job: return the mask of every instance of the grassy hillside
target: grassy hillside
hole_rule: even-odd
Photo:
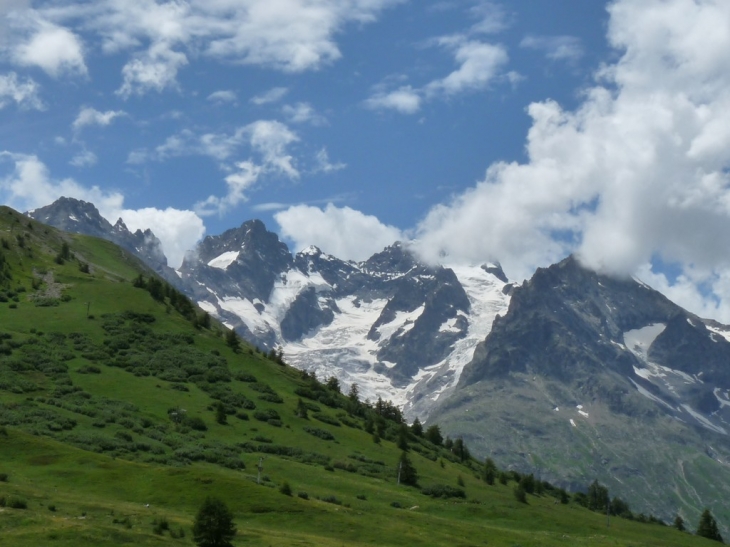
[[[523,504],[514,496],[515,476],[502,476],[506,483],[485,484],[482,464],[466,457],[463,462],[443,446],[430,443],[399,422],[399,412],[388,405],[370,406],[339,393],[336,385],[324,383],[244,345],[237,349],[224,330],[152,277],[137,260],[103,240],[63,234],[2,208],[0,212],[0,542],[9,545],[193,545],[191,528],[196,510],[208,494],[222,498],[234,512],[238,529],[235,545],[493,545],[516,546],[589,545],[712,545],[708,541],[659,525],[612,517],[609,528],[605,518],[572,502],[560,503],[560,492],[544,485]],[[397,483],[397,465],[407,444],[407,455],[418,474],[418,487]],[[448,499],[429,494],[448,493]]]

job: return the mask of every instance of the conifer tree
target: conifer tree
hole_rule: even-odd
[[[676,516],[673,522],[673,527],[677,529],[679,531],[685,531],[684,521],[680,515],[676,515]]]
[[[410,459],[405,451],[403,451],[398,462],[398,466],[396,470],[398,474],[400,484],[403,484],[412,486],[416,486],[418,481],[418,474]]]
[[[484,472],[483,477],[485,482],[489,485],[493,485],[497,474],[497,470],[496,466],[494,462],[491,458],[486,458],[484,466]]]
[[[412,425],[411,426],[411,432],[417,437],[423,437],[423,428],[421,423],[417,417],[416,417]]]
[[[438,425],[435,424],[428,427],[425,433],[425,438],[430,442],[438,446],[442,445],[443,441],[443,438]]]
[[[696,535],[723,543],[722,537],[718,529],[717,524],[709,509],[705,509],[701,515]]]
[[[224,502],[216,498],[208,497],[200,508],[196,516],[193,531],[194,541],[200,547],[231,547],[231,540],[236,536],[236,527],[233,521],[233,515]]]

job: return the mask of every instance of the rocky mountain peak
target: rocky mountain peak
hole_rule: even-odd
[[[68,232],[93,236],[111,241],[138,257],[170,282],[177,283],[177,278],[172,269],[167,266],[167,260],[160,241],[150,230],[131,232],[121,218],[113,225],[103,217],[95,206],[91,203],[68,197],[61,197],[50,205],[27,212],[27,215],[36,220]]]

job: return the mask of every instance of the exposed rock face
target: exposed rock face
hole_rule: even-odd
[[[635,509],[670,518],[680,509],[694,518],[702,507],[714,502],[718,511],[725,509],[730,473],[730,329],[687,312],[647,286],[633,279],[617,279],[588,271],[572,257],[548,268],[538,270],[529,281],[514,289],[508,312],[496,320],[489,335],[477,346],[472,360],[465,368],[451,397],[440,403],[430,416],[452,435],[461,435],[479,454],[489,454],[503,465],[511,466],[572,487],[585,486],[597,478],[631,502]]]
[[[155,271],[170,282],[178,284],[178,279],[173,269],[169,268],[159,240],[149,229],[131,232],[124,223],[121,218],[113,225],[101,216],[97,208],[91,203],[72,198],[62,197],[52,204],[26,213],[30,217],[36,220],[67,232],[76,233],[97,237],[111,241],[135,255]]]

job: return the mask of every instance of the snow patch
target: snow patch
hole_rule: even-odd
[[[714,424],[704,416],[693,409],[687,404],[682,404],[681,407],[694,418],[702,425],[708,429],[712,430],[719,433],[727,435],[727,431],[723,428]]]
[[[635,382],[631,379],[629,379],[635,387],[639,393],[645,397],[666,407],[670,410],[673,410],[673,407],[660,398],[656,396]]]
[[[667,325],[660,323],[655,323],[639,329],[632,330],[624,333],[624,345],[633,353],[642,360],[646,361],[649,348],[655,340],[665,329]]]
[[[226,270],[232,263],[236,261],[241,251],[230,251],[224,253],[209,261],[206,265],[219,269]]]
[[[573,427],[577,427],[577,426],[573,419],[572,418],[568,421],[570,421],[570,423]]]
[[[75,222],[79,222],[77,218],[73,215],[69,215],[69,219]]]
[[[382,343],[390,339],[395,333],[404,334],[409,331],[415,326],[415,322],[422,314],[425,308],[425,304],[410,312],[406,312],[400,311],[395,313],[395,318],[391,321],[378,327],[377,331],[380,335],[380,342]]]

